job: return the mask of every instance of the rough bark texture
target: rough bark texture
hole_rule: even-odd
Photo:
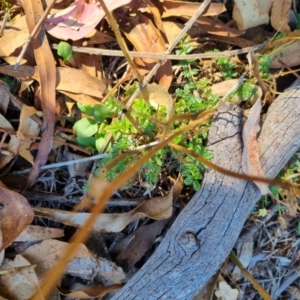
[[[192,299],[214,274],[225,260],[233,247],[243,226],[253,207],[260,197],[260,193],[254,184],[222,175],[210,170],[206,175],[203,183],[203,187],[191,200],[178,217],[153,255],[139,271],[112,299],[120,299]],[[259,138],[262,165],[268,177],[274,177],[281,169],[300,146],[300,82],[296,81],[292,86],[273,103],[269,110]],[[214,152],[214,162],[223,167],[237,172],[241,172],[242,143],[241,138],[241,110],[233,104],[228,103],[220,108],[216,114],[209,134],[210,150]]]

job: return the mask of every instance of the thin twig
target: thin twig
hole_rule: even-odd
[[[122,36],[118,25],[115,19],[112,14],[108,9],[104,1],[105,0],[98,0],[101,4],[101,6],[105,13],[106,17],[108,20],[115,34],[118,43],[127,61],[131,67],[134,74],[137,78],[139,82],[142,82],[142,77],[137,68],[135,64],[131,58],[128,53],[128,49],[126,44],[124,41]]]
[[[8,17],[10,12],[10,10],[9,10],[6,12],[5,13],[1,26],[0,31],[0,35],[3,35],[4,30],[6,26]]]
[[[32,32],[28,37],[22,48],[22,50],[18,57],[14,66],[13,65],[13,70],[17,70],[22,59],[27,49],[29,44],[38,31],[44,21],[52,8],[56,2],[56,0],[52,0],[52,1],[47,7],[45,11],[37,24]],[[25,0],[27,1],[29,0]]]
[[[57,163],[50,164],[41,166],[41,170],[46,170],[56,168],[60,168],[66,166],[74,165],[84,163],[111,156],[111,154],[98,154],[93,156],[79,159],[75,160],[68,161]],[[29,169],[25,169],[17,171],[11,172],[14,174],[25,174],[30,172],[31,168],[27,168]]]
[[[241,49],[231,50],[214,53],[201,53],[182,55],[175,54],[157,53],[144,52],[128,51],[128,54],[132,57],[151,58],[155,59],[168,60],[178,60],[197,59],[216,58],[224,56],[226,57],[249,53],[249,51],[257,51],[265,47],[264,43],[256,45],[250,47],[246,47]],[[124,57],[124,53],[120,50],[100,49],[88,47],[81,47],[73,46],[72,49],[74,52],[91,54],[92,55],[112,56],[119,57]],[[50,46],[54,49],[58,48],[58,44],[53,44]]]

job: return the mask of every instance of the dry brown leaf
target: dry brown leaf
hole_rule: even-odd
[[[0,208],[1,206],[0,215],[0,226],[2,233],[2,246],[0,250],[7,248],[21,233],[33,220],[34,214],[27,200],[21,195],[17,193],[2,187],[0,187]]]
[[[285,66],[292,67],[300,65],[300,44],[297,42],[294,43],[289,45],[283,49],[273,56],[272,61],[270,65],[270,68],[284,68]]]
[[[171,16],[176,17],[187,16],[192,17],[201,4],[197,3],[194,3],[186,1],[174,1],[170,0],[160,1],[156,0],[155,2],[154,0],[155,5],[162,11],[162,18],[173,17]],[[218,3],[210,3],[208,7],[202,15],[203,16],[216,16],[226,11],[226,8],[224,4]]]
[[[69,92],[75,94],[85,94],[94,97],[98,98],[102,98],[105,90],[106,86],[102,81],[95,77],[91,76],[80,70],[75,69],[71,68],[67,68],[58,67],[56,70],[56,89],[61,92]],[[7,75],[21,79],[34,79],[40,82],[40,78],[36,67],[24,66],[20,66],[17,70],[13,70],[13,66],[0,66],[0,72]]]
[[[129,41],[134,45],[135,49],[139,52],[162,53],[166,51],[166,47],[165,42],[158,29],[154,25],[151,20],[142,14],[137,12],[135,16],[128,17],[123,15],[117,15],[115,19],[120,20],[119,25],[122,30],[125,34]],[[172,80],[172,69],[171,62],[168,60],[159,68],[155,76],[156,81],[163,86],[168,90],[171,84]],[[150,71],[152,68],[158,61],[157,59],[145,59],[137,58],[133,61],[138,65],[139,69],[144,70]]]
[[[258,99],[251,109],[250,114],[243,128],[243,134],[242,132],[244,146],[243,150],[242,159],[242,169],[245,175],[249,175],[256,176],[264,178],[265,174],[261,166],[259,156],[258,144],[257,139],[257,134],[259,129],[261,106],[261,99]],[[264,183],[258,182],[254,182],[260,190],[261,194],[264,195],[269,193],[268,185]]]
[[[140,205],[134,209],[128,212],[124,213],[120,213],[110,214],[106,213],[100,214],[96,221],[93,225],[91,229],[95,231],[104,232],[118,232],[122,230],[131,222],[138,219],[148,217],[156,220],[165,219],[170,217],[172,213],[172,191],[168,196],[162,197],[156,197],[145,201]],[[37,208],[37,207],[33,209],[37,215],[41,216],[64,223],[64,224],[76,227],[82,227],[90,216],[90,213],[78,213],[52,209],[46,208]]]
[[[223,276],[219,276],[218,290],[217,288],[215,294],[218,298],[218,299],[227,300],[237,300],[239,296],[239,291],[236,289],[231,288],[231,286],[221,277]]]
[[[33,225],[28,225],[30,226],[26,227],[16,239],[15,241],[17,242],[26,241],[35,241],[47,239],[59,238],[64,236],[64,229],[45,227]]]
[[[240,36],[245,32],[239,30],[217,22],[216,21],[204,16],[200,16],[196,21],[200,26],[200,28],[208,33],[220,36],[228,37],[236,37]]]
[[[0,277],[0,290],[1,296],[6,297],[9,299],[30,299],[35,293],[39,293],[40,299],[45,299],[40,292],[40,287],[39,282],[33,267],[23,256],[17,255],[14,260],[4,259],[2,264],[0,270],[10,269],[8,274]],[[14,268],[18,268],[20,270],[15,271]],[[22,271],[22,266],[24,268]]]
[[[121,284],[117,285],[116,283],[116,285],[106,286],[91,286],[85,287],[75,291],[71,291],[58,287],[58,291],[59,290],[61,294],[70,298],[74,298],[87,299],[96,298],[100,299],[108,293],[115,290],[122,288],[124,286]]]
[[[55,86],[56,88],[56,69],[55,62],[45,31],[44,27],[41,27],[38,32],[31,41],[34,51],[40,81],[41,95],[40,102],[42,107],[43,115],[42,134],[34,164],[28,176],[28,185],[31,186],[34,182],[39,174],[42,165],[46,164],[52,144],[52,140],[54,136],[56,96]],[[39,0],[29,0],[23,2],[23,9],[24,9],[29,32],[31,33],[34,29],[44,12],[42,4]]]
[[[101,44],[109,42],[113,42],[116,40],[115,37],[113,37],[109,35],[95,29],[84,38],[87,39],[88,37],[88,41],[84,41],[82,44],[82,46],[90,45]]]
[[[292,4],[292,0],[275,0],[274,2],[273,0],[273,5],[271,11],[271,24],[276,31],[287,33],[291,31],[289,24],[290,18],[290,11]]]
[[[47,271],[52,268],[57,261],[63,256],[69,245],[68,243],[52,239],[48,239],[41,242],[42,243],[35,244],[25,250],[22,254],[30,263],[36,265],[36,273],[40,281]],[[65,273],[70,275],[79,277],[86,280],[93,280],[99,271],[97,262],[94,257],[86,247],[84,244],[80,244],[74,259],[69,262],[65,269]]]
[[[10,64],[14,64],[17,58],[21,51],[23,45],[27,39],[29,34],[28,30],[25,16],[18,16],[8,23],[6,27],[8,29],[4,31],[4,35],[0,39],[0,57]],[[30,65],[35,65],[35,60],[33,52],[32,46],[31,43],[25,53],[21,63],[22,64],[26,63]]]
[[[211,88],[212,94],[218,95],[218,96],[222,97],[224,96],[237,84],[238,80],[239,79],[229,79],[231,80],[226,80],[212,85]]]
[[[17,133],[17,137],[22,141],[19,151],[19,154],[29,162],[32,164],[34,163],[34,159],[30,151],[30,147],[31,145],[34,141],[27,136],[26,134],[28,134],[34,136],[38,136],[40,132],[41,127],[37,122],[30,118],[30,117],[38,112],[34,107],[23,104],[22,107],[20,117],[20,121]]]
[[[20,139],[15,135],[17,134],[10,134],[10,140],[7,146],[4,150],[10,151],[11,155],[5,155],[2,153],[0,153],[0,169],[2,168],[12,161],[13,158],[18,154],[21,143]],[[14,128],[13,127],[5,117],[0,114],[0,127],[4,129],[6,129],[10,132],[14,132]],[[3,146],[2,149],[3,151]]]
[[[167,122],[171,120],[173,116],[174,112],[174,106],[173,101],[170,95],[166,89],[162,86],[155,83],[151,83],[146,86],[139,95],[138,97],[141,98],[146,97],[146,99],[145,99],[148,103],[150,105],[156,109],[157,109],[161,106],[165,107],[167,112]],[[169,129],[170,128],[166,128],[164,131],[164,136],[168,135]]]

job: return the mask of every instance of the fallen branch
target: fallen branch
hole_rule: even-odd
[[[208,281],[217,271],[228,256],[236,241],[253,207],[260,198],[260,193],[257,187],[252,183],[222,175],[211,170],[205,177],[202,190],[195,194],[191,200],[178,217],[153,255],[139,271],[112,299],[192,299],[199,291],[203,289]],[[300,96],[300,81],[296,81],[293,85],[277,98],[270,108],[263,126],[259,141],[261,162],[267,177],[274,178],[300,146],[300,108],[298,104]],[[210,150],[214,152],[214,162],[223,167],[237,172],[241,172],[242,143],[241,138],[241,109],[232,104],[227,103],[219,108],[216,114],[209,134]]]

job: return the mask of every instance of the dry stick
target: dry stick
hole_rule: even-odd
[[[13,70],[17,70],[22,59],[28,47],[28,46],[32,39],[34,37],[49,13],[51,9],[54,5],[56,2],[56,0],[52,0],[52,1],[47,7],[44,13],[37,24],[32,32],[28,37],[22,48],[22,50],[18,57],[14,66],[13,65]],[[29,0],[25,0],[27,1]]]
[[[92,226],[96,220],[100,211],[102,211],[110,195],[119,187],[123,184],[131,177],[132,173],[139,169],[141,166],[159,150],[164,147],[183,131],[183,130],[180,130],[173,134],[168,138],[152,149],[134,165],[129,168],[122,174],[116,178],[113,182],[108,184],[104,189],[92,211],[91,215],[84,225],[74,236],[70,245],[67,250],[56,264],[46,275],[44,279],[44,283],[41,288],[42,293],[47,297],[53,288],[56,282],[61,276],[66,265],[72,258],[75,254],[79,244],[86,240],[88,234]],[[193,24],[193,23],[198,17],[207,7],[211,0],[205,0],[197,10],[192,18],[187,23],[181,33],[171,46],[167,52],[168,55],[170,53],[186,32]],[[160,60],[153,68],[143,82],[143,84],[136,91],[132,97],[133,101],[143,87],[147,84],[154,73],[155,73],[162,63]],[[212,116],[214,110],[210,110],[202,114],[201,120]],[[198,123],[194,121],[185,127],[184,132],[192,128],[198,124]],[[32,300],[39,300],[39,295],[36,293]]]
[[[175,54],[157,53],[144,52],[128,51],[128,54],[132,57],[151,58],[155,59],[168,60],[179,60],[196,59],[217,58],[221,56],[226,56],[226,57],[238,55],[248,53],[251,51],[257,51],[264,48],[265,44],[264,43],[240,49],[224,51],[216,53],[201,53],[182,55]],[[88,47],[82,47],[72,46],[72,49],[74,52],[91,54],[95,55],[112,56],[121,57],[126,55],[120,50],[99,49]],[[50,46],[54,49],[58,48],[58,44],[53,44]]]
[[[4,30],[6,25],[10,10],[8,10],[5,14],[5,15],[2,22],[0,30],[0,35],[3,35]]]

